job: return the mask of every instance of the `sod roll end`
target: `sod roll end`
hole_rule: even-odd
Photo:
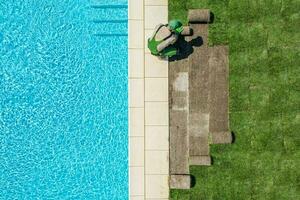
[[[209,9],[190,9],[188,12],[188,21],[191,23],[210,23],[211,18],[210,11]]]
[[[182,175],[178,174],[180,175],[171,175],[170,177],[169,184],[171,189],[190,189],[191,187],[191,176],[186,174],[180,174]]]
[[[183,32],[182,30],[181,35],[185,36],[189,36],[192,35],[192,29],[188,26],[184,26],[183,28]]]
[[[233,142],[233,138],[232,133],[228,131],[223,131],[225,132],[215,132],[211,133],[212,137],[212,143],[215,144],[229,144]]]

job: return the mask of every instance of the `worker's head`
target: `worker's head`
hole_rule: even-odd
[[[170,22],[169,20],[168,26],[170,30],[179,34],[183,31],[183,27],[181,22],[178,20],[171,20]]]

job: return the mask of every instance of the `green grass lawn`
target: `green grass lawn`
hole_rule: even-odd
[[[186,22],[187,10],[191,8],[209,8],[215,14],[215,20],[209,29],[209,45],[227,44],[230,48],[230,127],[236,138],[233,145],[211,145],[211,152],[214,162],[211,167],[191,167],[191,174],[196,177],[196,184],[191,190],[171,190],[171,199],[176,200],[245,200],[249,199],[260,200],[296,200],[300,198],[300,92],[300,0],[169,0],[169,19],[175,18]]]

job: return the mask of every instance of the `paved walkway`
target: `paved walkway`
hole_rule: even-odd
[[[155,57],[151,55],[147,48],[147,38],[151,36],[153,30],[158,23],[167,23],[168,19],[168,0],[129,0],[129,102],[129,140],[130,190],[130,200],[150,200],[154,199],[159,200],[165,200],[169,198],[169,137],[168,96],[168,62],[159,60]]]

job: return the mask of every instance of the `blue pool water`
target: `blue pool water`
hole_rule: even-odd
[[[1,101],[0,114],[0,199],[100,199],[107,200],[128,199],[128,150],[127,69],[127,0],[0,0],[0,97]]]

